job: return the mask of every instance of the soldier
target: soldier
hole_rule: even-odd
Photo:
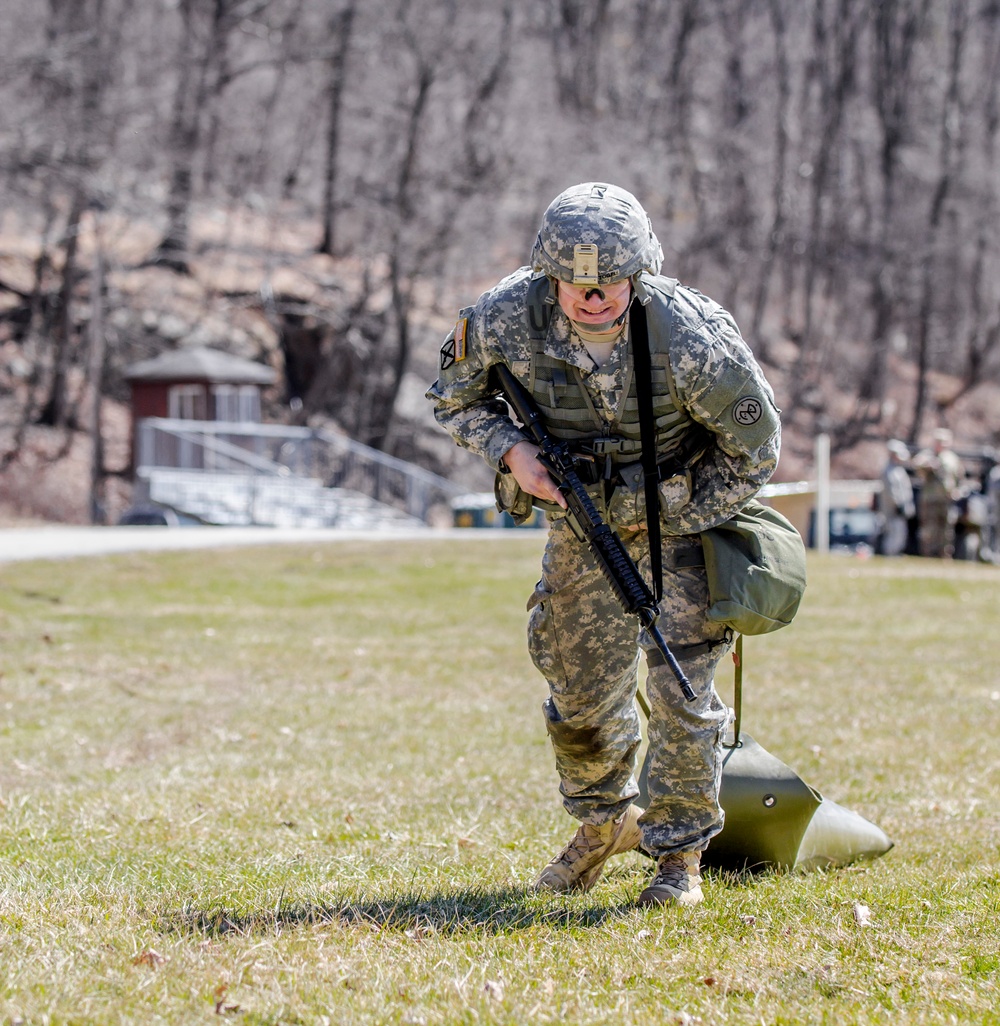
[[[906,548],[909,522],[916,513],[913,488],[907,467],[910,454],[906,444],[894,438],[887,443],[887,462],[882,475],[882,487],[878,497],[878,509],[881,521],[880,550],[883,555],[894,556],[903,553]]]
[[[723,826],[719,795],[723,739],[730,713],[713,686],[716,664],[732,643],[731,632],[706,617],[709,602],[700,533],[729,519],[771,477],[778,458],[780,425],[771,390],[729,312],[697,291],[659,274],[663,254],[646,213],[634,195],[613,185],[584,182],[561,193],[545,211],[530,262],[483,294],[474,308],[465,308],[441,350],[439,378],[427,393],[440,424],[498,471],[498,495],[515,516],[525,516],[531,502],[546,509],[549,529],[539,582],[528,602],[529,653],[550,688],[542,711],[554,751],[564,808],[581,824],[571,840],[542,871],[534,888],[557,892],[586,891],[596,883],[609,856],[641,847],[658,863],[652,882],[639,896],[640,904],[695,904],[701,900],[700,854]],[[622,612],[586,543],[578,540],[565,516],[566,501],[494,389],[489,368],[503,362],[531,393],[552,436],[573,442],[592,478],[591,495],[636,562],[649,573],[649,532],[645,507],[632,324],[643,315],[647,325],[659,484],[655,531],[663,557],[662,627],[697,696],[686,702],[667,664],[634,619]],[[640,648],[646,653],[650,707],[648,808],[636,807],[635,763],[641,735],[635,699]]]
[[[956,501],[959,496],[964,473],[960,459],[952,450],[952,432],[942,427],[933,433],[931,449],[920,452],[913,461],[920,479],[920,487],[917,504],[918,508],[920,555],[933,558],[952,558],[954,554],[955,526],[957,515]]]

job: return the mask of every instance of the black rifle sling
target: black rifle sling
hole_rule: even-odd
[[[634,365],[641,445],[641,462],[643,470],[647,531],[650,551],[650,558],[653,594],[658,602],[662,596],[662,555],[660,529],[657,453],[652,391],[652,374],[645,309],[637,299],[632,302],[630,317],[630,334]]]

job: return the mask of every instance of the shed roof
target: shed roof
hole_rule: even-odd
[[[273,368],[222,351],[205,347],[184,347],[131,365],[126,369],[124,376],[127,381],[205,381],[215,383],[271,385],[277,377]]]

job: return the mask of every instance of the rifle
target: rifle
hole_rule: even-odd
[[[690,702],[696,697],[689,681],[656,625],[660,612],[657,602],[620,538],[602,518],[576,470],[578,458],[565,442],[557,442],[547,431],[531,396],[505,365],[497,364],[493,369],[498,379],[500,388],[520,422],[540,451],[539,458],[566,499],[570,525],[580,539],[586,541],[613,593],[624,611],[637,617],[676,677],[684,697]]]

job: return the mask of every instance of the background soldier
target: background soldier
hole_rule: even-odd
[[[914,492],[908,469],[909,451],[905,443],[894,439],[887,442],[887,462],[882,475],[882,488],[878,498],[878,508],[881,522],[880,549],[881,554],[890,556],[902,554],[906,548],[908,535],[908,523],[915,514]]]
[[[498,493],[515,515],[524,516],[532,498],[548,510],[549,528],[540,581],[529,601],[529,653],[550,686],[543,714],[556,759],[564,808],[581,823],[571,842],[545,867],[535,885],[540,890],[585,891],[595,884],[609,856],[641,846],[658,861],[654,878],[638,899],[643,904],[693,904],[701,900],[700,854],[723,826],[718,797],[722,741],[730,713],[713,687],[715,666],[732,641],[729,631],[705,616],[709,603],[700,532],[728,520],[770,478],[778,459],[780,426],[772,392],[730,314],[697,291],[659,274],[663,254],[645,211],[633,195],[613,185],[587,182],[564,191],[545,211],[529,265],[512,273],[465,310],[442,348],[439,379],[428,392],[438,420],[458,442],[483,456],[499,472]],[[657,509],[663,570],[662,629],[697,693],[694,701],[685,701],[664,659],[614,598],[586,543],[576,537],[565,517],[565,500],[494,389],[489,368],[503,362],[531,393],[551,436],[573,442],[591,476],[591,495],[606,520],[619,532],[632,558],[649,572],[649,540],[640,462],[642,445],[631,324],[644,314],[648,332],[659,483]],[[640,645],[646,652],[650,706],[648,809],[636,808],[635,760],[642,736],[635,701]]]
[[[918,499],[920,554],[927,557],[951,558],[954,553],[955,502],[959,496],[959,489],[964,476],[961,461],[951,449],[952,433],[944,428],[934,431],[931,450],[924,450],[915,457],[914,464],[921,481]]]

